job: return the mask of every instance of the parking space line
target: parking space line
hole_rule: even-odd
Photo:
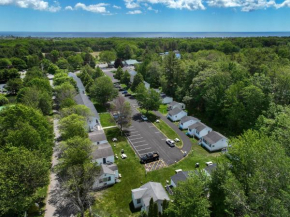
[[[134,135],[130,135],[130,137],[132,137],[140,135],[141,134],[138,134]]]
[[[130,133],[138,133],[138,131],[130,131]]]
[[[147,146],[149,144],[143,144],[139,145],[135,145],[135,147],[138,147],[136,148],[143,146]]]
[[[137,150],[140,151],[151,149],[151,147],[148,148]]]
[[[144,137],[138,137],[140,138],[135,138],[131,139],[130,137],[131,142],[133,140],[143,139],[142,138]]]
[[[133,144],[140,143],[141,142],[145,142],[145,140],[143,140],[141,141],[133,142]]]
[[[157,133],[161,133],[159,130],[158,132],[154,132]]]

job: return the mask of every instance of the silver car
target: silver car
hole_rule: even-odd
[[[166,143],[171,147],[174,147],[175,146],[175,142],[174,141],[170,139],[166,139]]]

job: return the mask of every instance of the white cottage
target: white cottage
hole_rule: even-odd
[[[148,214],[149,208],[149,204],[151,199],[151,197],[156,204],[157,202],[158,207],[158,211],[161,213],[163,212],[162,208],[162,204],[164,200],[165,200],[169,201],[170,199],[165,190],[161,184],[156,182],[148,182],[139,188],[135,189],[132,190],[132,198],[133,204],[136,209],[140,207],[142,211],[146,211]]]
[[[179,125],[179,129],[184,130],[184,129],[188,129],[189,126],[194,124],[198,122],[200,122],[200,120],[194,117],[190,116],[187,116],[183,117],[180,121]]]
[[[89,133],[88,136],[89,134],[89,139],[91,140],[94,145],[98,145],[108,143],[106,136],[103,130],[101,129],[99,130],[97,130]]]
[[[103,164],[107,164],[114,163],[114,153],[110,144],[108,143],[104,143],[106,144],[102,144],[93,146],[92,154],[92,158],[93,162],[97,162],[99,165]]]
[[[173,110],[174,108],[178,108],[183,110],[184,108],[185,110],[185,104],[184,103],[180,103],[175,101],[173,101],[168,105],[167,110],[170,111],[168,110]]]
[[[211,131],[206,135],[202,137],[201,142],[200,142],[202,146],[206,148],[207,150],[211,152],[213,151],[217,151],[222,149],[228,147],[228,140],[226,137],[219,133],[215,131]]]
[[[181,120],[183,117],[187,116],[187,112],[185,112],[185,111],[178,108],[176,108],[168,112],[167,118],[174,122],[177,121]]]
[[[115,184],[117,179],[118,179],[119,174],[118,172],[118,168],[116,164],[101,164],[101,170],[100,174],[96,179],[93,185],[94,190],[95,189],[104,187],[108,186],[113,185]]]
[[[164,104],[171,104],[169,103],[173,102],[173,98],[168,96],[165,96],[167,95],[163,93],[161,94],[160,95],[161,99],[161,103]]]
[[[212,131],[212,128],[211,128],[200,122],[198,122],[194,124],[189,126],[188,129],[187,135],[194,137],[194,136],[198,138],[199,139],[200,139],[204,136],[208,134],[208,133]]]

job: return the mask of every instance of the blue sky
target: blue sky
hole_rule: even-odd
[[[0,31],[54,31],[63,32],[67,31],[78,32],[223,32],[290,31],[290,0],[179,0],[60,0],[56,1],[50,0],[0,0]]]

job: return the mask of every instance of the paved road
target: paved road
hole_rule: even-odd
[[[138,105],[137,101],[135,99],[131,99],[127,97],[124,98],[130,103],[132,107],[133,115],[131,126],[128,130],[130,132],[130,136],[127,137],[132,146],[136,153],[139,157],[147,153],[155,151],[159,153],[160,157],[164,162],[165,164],[169,165],[175,163],[183,158],[183,153],[176,147],[172,148],[165,143],[166,138],[163,133],[161,133],[151,122],[142,121],[141,115],[137,109]],[[111,71],[115,69],[103,69],[104,73],[111,78],[115,82],[119,80],[114,79]],[[123,95],[120,92],[119,95]]]
[[[158,111],[154,111],[155,115],[159,116],[160,118],[161,119],[169,125],[180,137],[183,142],[183,144],[182,151],[185,152],[185,150],[188,154],[190,152],[192,144],[190,140],[186,134],[178,128],[178,126],[176,125],[159,112]]]

